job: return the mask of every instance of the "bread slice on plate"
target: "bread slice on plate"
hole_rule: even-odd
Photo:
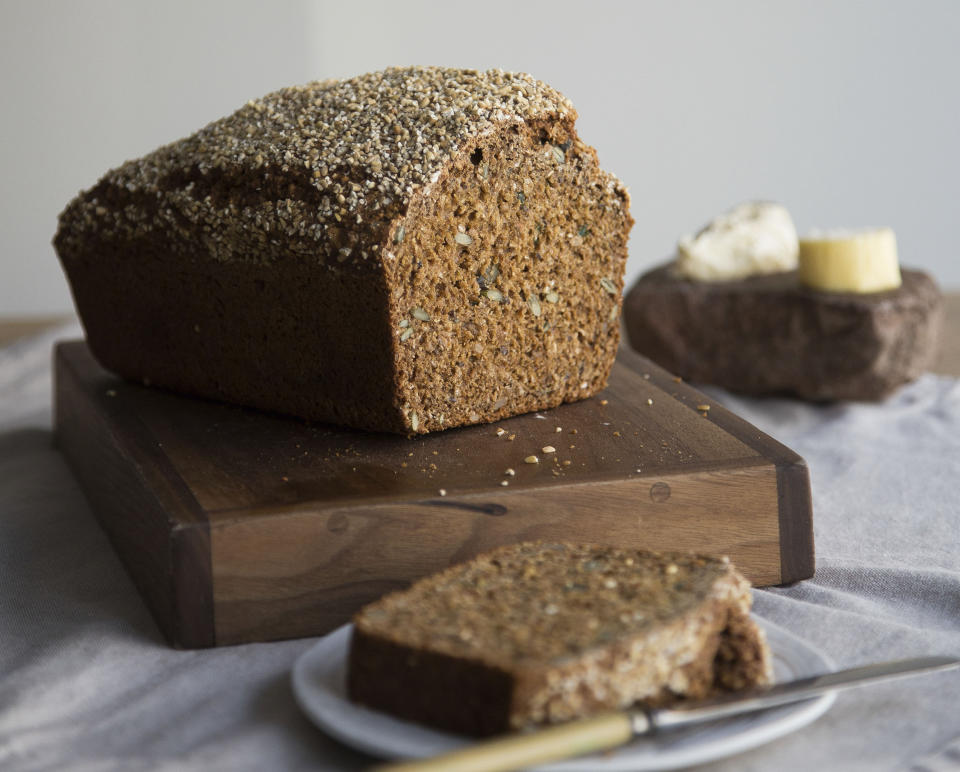
[[[604,710],[635,705],[665,705],[770,682],[772,660],[763,634],[750,618],[750,585],[727,559],[686,553],[661,553],[587,545],[527,543],[501,548],[422,580],[365,607],[355,616],[347,679],[348,696],[355,702],[453,733],[482,736],[583,717]]]

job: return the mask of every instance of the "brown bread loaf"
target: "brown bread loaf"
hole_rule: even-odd
[[[564,721],[634,704],[662,705],[768,682],[771,675],[770,655],[763,634],[749,617],[750,585],[725,559],[682,553],[659,553],[584,545],[528,543],[504,547],[423,580],[365,607],[355,616],[347,683],[351,700],[398,716],[457,733],[485,736],[539,724]]]
[[[188,393],[360,428],[413,434],[497,419],[591,396],[605,385],[618,345],[621,295],[630,219],[627,192],[575,133],[576,110],[562,94],[525,74],[432,68],[398,68],[341,81],[319,82],[271,93],[188,137],[115,169],[67,206],[54,239],[91,346],[102,365],[124,376]]]

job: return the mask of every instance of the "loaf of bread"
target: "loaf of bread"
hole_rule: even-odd
[[[502,548],[418,582],[365,607],[355,616],[348,668],[348,690],[351,700],[402,717],[456,733],[484,736],[540,724],[564,721],[634,704],[663,705],[769,682],[772,664],[764,636],[749,616],[750,584],[724,559],[688,554],[670,554],[580,545],[528,543]]]
[[[92,351],[104,366],[124,376],[183,392],[347,426],[412,434],[498,419],[587,397],[604,387],[616,352],[627,239],[632,224],[626,189],[598,166],[597,155],[575,134],[573,105],[557,91],[525,74],[416,67],[391,69],[342,81],[317,82],[272,93],[187,137],[113,170],[71,202],[62,214],[54,243],[66,272]]]

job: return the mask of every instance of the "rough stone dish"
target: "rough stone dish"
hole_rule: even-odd
[[[672,372],[690,381],[717,385],[745,394],[791,394],[811,401],[880,400],[927,370],[936,355],[942,321],[941,296],[935,283],[926,273],[904,269],[901,288],[870,294],[819,292],[800,286],[795,271],[726,282],[691,281],[677,276],[669,263],[640,276],[627,295],[624,308],[625,327],[630,346]]]

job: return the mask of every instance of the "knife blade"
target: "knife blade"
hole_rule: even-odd
[[[727,694],[683,708],[650,710],[645,713],[650,726],[645,731],[659,731],[761,710],[810,699],[830,691],[838,691],[862,685],[927,672],[950,669],[960,665],[960,659],[940,656],[928,656],[872,664],[777,684],[772,686]]]
[[[929,656],[873,664],[795,680],[765,688],[733,693],[681,708],[637,709],[616,711],[527,733],[520,733],[481,743],[437,757],[384,765],[375,768],[381,772],[508,772],[530,766],[615,748],[639,736],[662,732],[811,699],[825,693],[918,674],[951,669],[960,666],[960,659],[953,657]]]

